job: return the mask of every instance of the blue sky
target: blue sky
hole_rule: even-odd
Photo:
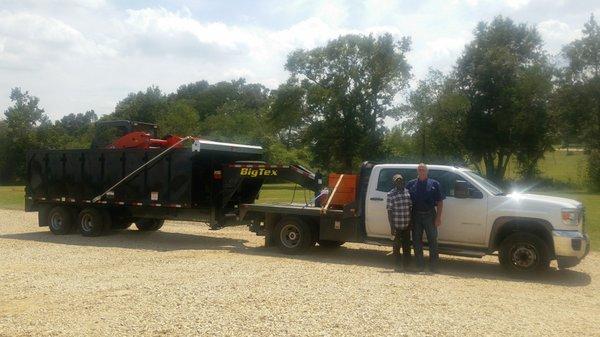
[[[449,72],[464,47],[472,38],[472,30],[479,21],[487,21],[500,14],[537,27],[545,41],[546,50],[552,55],[557,55],[563,45],[579,37],[582,26],[591,13],[600,13],[600,1],[522,0],[489,1],[485,0],[410,1],[373,0],[365,1],[182,1],[34,0],[0,0],[0,111],[4,111],[9,104],[10,88],[18,86],[41,98],[41,105],[53,120],[64,115],[94,109],[99,115],[112,112],[116,103],[130,92],[142,90],[155,84],[165,92],[172,92],[183,84],[204,79],[213,82],[244,77],[250,82],[259,82],[273,89],[289,76],[283,68],[287,54],[297,48],[313,48],[346,33],[380,34],[388,31],[396,37],[411,36],[413,49],[408,55],[415,81],[424,77],[430,67]]]

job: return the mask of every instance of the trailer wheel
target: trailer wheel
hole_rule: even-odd
[[[91,237],[95,236],[99,236],[105,233],[111,226],[111,219],[109,214],[105,210],[92,208],[86,208],[79,213],[78,218],[79,230],[82,235]]]
[[[318,243],[320,247],[325,248],[337,248],[344,244],[346,242],[342,241],[326,240],[319,240]]]
[[[499,260],[502,266],[509,272],[522,275],[534,272],[542,272],[548,269],[550,261],[549,254],[549,250],[545,242],[535,235],[529,233],[520,232],[511,235],[502,241],[499,251]]]
[[[305,222],[298,218],[292,217],[285,218],[280,221],[275,228],[275,233],[274,238],[277,242],[280,249],[283,253],[290,254],[299,254],[304,252],[315,244],[310,226]]]
[[[142,219],[138,219],[135,223],[136,227],[141,231],[156,231],[160,229],[163,225],[164,224],[164,220],[158,219],[149,219],[146,218]]]
[[[56,206],[51,209],[47,214],[47,222],[52,233],[58,235],[62,235],[69,234],[72,230],[74,226],[73,214],[70,209],[62,206]]]

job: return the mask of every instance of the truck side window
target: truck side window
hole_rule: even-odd
[[[429,170],[428,174],[429,178],[436,180],[440,183],[441,189],[445,196],[454,196],[454,190],[453,186],[456,179],[456,175],[452,173],[447,171],[435,170]]]
[[[464,181],[465,179],[456,174],[452,172],[439,170],[429,170],[429,177],[436,180],[440,183],[443,193],[447,196],[454,197],[454,187],[457,180]]]
[[[392,178],[395,174],[401,174],[404,178],[406,182],[416,178],[417,174],[416,169],[396,168],[390,168],[388,169],[382,169],[379,174],[377,184],[377,191],[388,192],[394,187],[393,183]]]

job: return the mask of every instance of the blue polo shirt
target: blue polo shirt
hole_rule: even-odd
[[[416,179],[409,181],[406,186],[410,193],[413,204],[414,210],[419,211],[427,211],[431,210],[436,206],[438,202],[444,200],[445,198],[438,181],[429,178],[423,181]]]

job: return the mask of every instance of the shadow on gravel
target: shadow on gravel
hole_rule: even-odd
[[[388,269],[384,273],[393,272],[394,264],[394,258],[386,251],[378,250],[349,248],[344,246],[333,249],[315,247],[303,255],[283,255],[276,247],[255,247],[245,246],[246,240],[167,232],[142,232],[135,230],[123,230],[106,236],[91,238],[74,235],[57,236],[49,232],[35,232],[0,235],[0,239],[11,239],[80,246],[108,247],[128,249],[138,249],[159,251],[196,250],[225,250],[235,253],[262,256],[266,256],[309,261],[314,262],[348,265],[360,265]],[[587,273],[571,270],[558,270],[554,268],[543,274],[525,278],[512,277],[504,272],[498,263],[491,263],[475,259],[446,258],[442,256],[439,263],[439,274],[459,278],[471,278],[547,284],[571,287],[578,287],[585,286],[591,283],[591,278]],[[403,273],[397,273],[401,277]]]
[[[48,231],[44,232],[32,232],[0,235],[0,239],[11,239],[69,245],[119,248],[128,249],[162,251],[193,250],[243,250],[246,240],[239,240],[227,238],[212,237],[190,234],[166,232],[142,232],[135,230],[122,230],[124,231],[114,232],[108,235],[99,237],[85,237],[76,234],[70,235],[55,235]]]
[[[537,283],[573,287],[581,287],[591,284],[591,278],[589,274],[572,270],[559,270],[552,267],[547,273],[526,277],[513,277],[506,273],[498,263],[492,263],[476,259],[460,258],[446,258],[441,255],[437,274],[460,278],[468,278],[498,280],[503,280],[515,282]],[[280,254],[277,249],[261,247],[254,248],[253,254],[276,255],[286,258],[307,260],[317,262],[351,265],[361,265],[388,269],[382,273],[394,273],[394,258],[385,251],[365,249],[357,249],[342,247],[333,250],[321,249],[317,246],[303,256],[292,256]],[[401,272],[397,275],[412,274],[415,272]],[[435,275],[425,275],[424,277],[430,276],[435,278]]]

